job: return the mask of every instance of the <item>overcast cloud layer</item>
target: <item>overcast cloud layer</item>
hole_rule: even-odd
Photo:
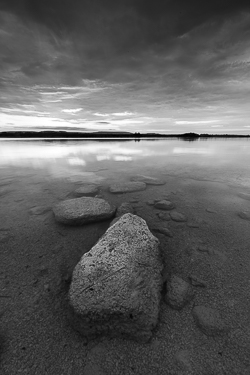
[[[250,134],[250,105],[250,5],[248,1],[154,0],[43,0],[0,0],[0,130],[30,129],[34,130],[49,129],[94,131],[99,130],[114,130],[147,132],[178,133],[193,131],[200,133],[227,133]]]

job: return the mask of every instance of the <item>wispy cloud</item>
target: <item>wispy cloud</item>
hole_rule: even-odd
[[[116,113],[112,113],[113,116],[130,116],[135,114],[133,112],[129,112],[125,111],[125,112]]]
[[[84,109],[82,108],[78,108],[74,109],[63,109],[62,112],[73,114],[75,114],[82,111]]]
[[[179,120],[174,122],[178,125],[183,125],[200,124],[208,124],[218,122],[219,120],[192,120],[186,121],[188,120]]]

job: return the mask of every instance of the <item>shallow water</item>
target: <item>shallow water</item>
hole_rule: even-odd
[[[99,185],[99,195],[118,206],[122,202],[131,201],[136,213],[146,220],[150,228],[164,225],[172,234],[171,238],[155,232],[166,251],[165,258],[170,270],[185,277],[191,273],[200,273],[210,286],[209,291],[198,297],[203,302],[212,298],[223,309],[230,309],[233,323],[240,314],[242,323],[249,321],[249,297],[242,285],[249,284],[250,257],[248,248],[250,241],[250,141],[243,139],[220,139],[198,140],[191,142],[174,139],[133,141],[113,140],[52,140],[8,140],[0,140],[0,197],[1,211],[0,222],[1,286],[0,311],[4,325],[5,349],[3,356],[3,365],[8,373],[15,373],[13,368],[19,368],[25,373],[36,373],[26,368],[33,363],[44,373],[44,365],[49,373],[72,374],[79,370],[76,364],[71,367],[72,353],[56,358],[50,358],[50,347],[67,344],[68,336],[73,335],[66,323],[58,318],[61,306],[62,278],[66,284],[70,274],[83,253],[89,250],[108,227],[109,221],[74,228],[61,225],[55,222],[51,207],[62,200],[75,197],[74,192],[81,184],[94,183]],[[108,187],[114,182],[126,182],[138,174],[163,179],[167,184],[158,186],[147,185],[147,190],[123,194],[111,194]],[[186,216],[186,222],[170,220],[162,222],[157,215],[160,211],[152,206],[149,201],[167,199],[175,204],[175,210]],[[81,341],[71,336],[71,345],[81,346]],[[235,267],[241,267],[241,274],[229,274]],[[45,355],[39,355],[42,346]],[[234,310],[237,299],[241,301]],[[107,364],[106,372],[112,373]],[[83,364],[79,359],[79,369]],[[233,287],[234,295],[229,294]],[[176,345],[170,340],[169,345]]]

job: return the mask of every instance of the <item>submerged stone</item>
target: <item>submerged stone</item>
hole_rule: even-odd
[[[104,199],[88,197],[82,197],[63,201],[56,205],[53,209],[56,221],[64,224],[73,225],[80,225],[103,220],[111,218],[115,215],[116,208]]]
[[[113,193],[125,193],[137,191],[141,191],[146,189],[146,184],[143,182],[125,182],[123,183],[116,183],[110,186],[110,192]]]
[[[250,200],[250,194],[248,193],[239,193],[238,196],[243,199],[248,200]]]
[[[243,219],[246,220],[250,221],[250,212],[246,211],[243,211],[239,213],[238,216]]]
[[[159,212],[161,213],[157,213],[157,215],[159,218],[160,219],[164,221],[170,221],[171,219],[170,215],[168,214],[170,213],[164,212]]]
[[[129,213],[124,215],[111,227],[105,233],[98,242],[89,252],[84,254],[74,270],[69,293],[69,301],[71,308],[70,318],[75,328],[86,337],[94,338],[100,335],[106,335],[112,337],[125,337],[141,342],[147,342],[152,335],[152,331],[157,324],[161,294],[162,281],[161,272],[163,268],[159,247],[159,242],[148,229],[146,222],[141,218]]]
[[[167,292],[165,296],[165,300],[169,306],[170,305],[173,309],[179,310],[183,308],[193,297],[194,295],[191,287],[190,284],[185,281],[181,278],[175,275],[172,275],[170,279],[167,283]]]
[[[200,287],[205,288],[207,285],[207,283],[203,280],[192,274],[189,277],[190,283],[191,281],[192,286],[196,287]]]
[[[176,362],[180,368],[184,371],[191,371],[192,369],[192,367],[191,354],[189,350],[181,350],[176,353],[174,357]]]
[[[221,335],[225,333],[228,329],[228,328],[225,323],[221,316],[220,312],[216,309],[204,306],[195,306],[193,309],[193,316],[196,323],[199,328],[200,328],[202,332],[208,336],[212,336]]]
[[[143,182],[149,185],[164,185],[166,182],[160,179],[143,175],[138,175],[131,178],[131,181],[142,182]]]
[[[37,207],[32,207],[29,211],[30,214],[33,215],[42,215],[50,211],[51,211],[51,207],[43,206],[35,206]]]
[[[98,194],[99,188],[99,186],[98,185],[90,184],[91,185],[86,185],[79,188],[75,190],[74,195],[78,197],[85,196],[92,196]]]
[[[186,216],[181,213],[177,212],[178,211],[174,211],[170,213],[171,218],[173,221],[180,222],[186,222],[187,220]]]
[[[167,228],[165,227],[166,228],[160,227],[155,227],[151,229],[155,232],[156,232],[160,233],[168,237],[172,238],[173,236],[172,232]]]
[[[156,203],[155,202],[154,200],[148,200],[146,203],[147,205],[152,206]]]
[[[154,205],[155,208],[163,210],[171,210],[175,208],[175,205],[170,201],[166,200],[163,200],[156,202]]]

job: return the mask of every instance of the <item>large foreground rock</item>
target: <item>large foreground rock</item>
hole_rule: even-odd
[[[113,193],[125,193],[137,191],[141,191],[146,189],[146,184],[143,182],[125,182],[123,183],[116,183],[110,186],[110,192]]]
[[[161,272],[163,267],[159,251],[159,241],[151,234],[144,219],[129,213],[124,215],[112,226],[108,230],[93,248],[89,252],[84,254],[74,270],[69,293],[69,302],[71,309],[70,317],[75,328],[86,337],[91,338],[101,335],[106,335],[112,337],[125,337],[141,342],[147,342],[150,338],[153,330],[157,323],[158,317],[162,283]]]
[[[104,199],[88,197],[81,197],[83,198],[78,198],[66,200],[61,202],[54,207],[53,210],[56,220],[61,223],[71,225],[80,225],[97,221],[108,219],[114,216],[116,208],[109,203]]]

